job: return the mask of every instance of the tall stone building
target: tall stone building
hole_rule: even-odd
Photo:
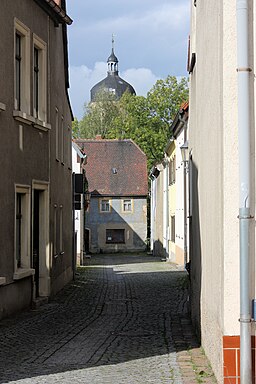
[[[67,27],[72,21],[66,12],[66,0],[5,0],[1,2],[0,25],[1,38],[0,51],[1,58],[0,69],[2,75],[0,79],[1,180],[0,189],[1,212],[0,223],[0,319],[17,311],[30,306],[32,301],[37,304],[62,288],[73,276],[72,241],[72,204],[71,129],[72,113],[67,92],[68,82]]]

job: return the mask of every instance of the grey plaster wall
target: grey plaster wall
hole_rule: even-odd
[[[4,291],[5,300],[0,300],[0,317],[27,306],[33,296],[32,287],[32,277],[17,281],[13,280],[14,265],[15,229],[15,184],[27,186],[32,189],[33,181],[48,183],[49,187],[49,213],[48,234],[49,242],[46,246],[50,251],[50,262],[47,266],[50,278],[51,294],[62,288],[65,283],[72,278],[72,223],[71,162],[67,160],[62,163],[56,161],[55,150],[56,145],[55,118],[55,108],[57,107],[62,115],[66,132],[65,137],[65,157],[70,153],[67,146],[71,144],[67,126],[71,127],[71,112],[67,97],[64,70],[63,34],[62,26],[56,27],[51,19],[34,1],[30,0],[17,1],[13,0],[2,0],[1,4],[0,21],[0,32],[1,36],[0,45],[0,103],[5,104],[7,110],[0,112],[0,126],[1,136],[0,145],[1,167],[0,199],[1,203],[0,228],[0,276],[6,278],[6,285],[0,286],[0,299]],[[36,128],[31,125],[15,120],[13,116],[14,104],[14,21],[15,17],[30,29],[31,49],[30,55],[31,61],[29,67],[33,67],[33,52],[32,45],[34,33],[47,44],[47,122],[52,126],[49,131]],[[53,221],[55,205],[63,210],[63,255],[54,258],[52,253],[54,237],[54,228]],[[32,110],[32,89],[33,69],[30,73],[31,93],[31,112]],[[53,283],[55,279],[59,284]],[[21,147],[21,137],[23,143]]]
[[[133,211],[131,212],[123,213],[121,208],[122,206],[122,198],[111,198],[111,212],[100,212],[99,206],[100,202],[100,198],[92,198],[90,204],[89,210],[86,214],[86,226],[90,231],[90,252],[106,252],[129,251],[144,251],[146,248],[147,226],[147,203],[146,198],[133,198]],[[125,229],[125,244],[106,244],[106,229]]]

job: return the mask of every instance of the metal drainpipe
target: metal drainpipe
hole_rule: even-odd
[[[165,195],[166,203],[166,229],[165,233],[166,239],[166,258],[170,259],[169,248],[169,163],[166,158],[166,163],[165,167],[166,167],[165,171],[166,185],[166,197]]]
[[[183,185],[184,189],[183,194],[184,214],[183,213],[184,227],[184,268],[186,268],[186,265],[188,261],[188,256],[187,231],[188,233],[187,222],[188,217],[187,208],[187,177],[189,170],[189,160],[186,164],[184,161],[183,174]],[[185,119],[179,116],[179,119],[181,123],[184,130],[183,144],[187,141],[187,130],[186,123]]]
[[[249,261],[249,240],[250,204],[250,125],[249,74],[251,70],[249,67],[249,36],[248,19],[249,15],[248,6],[248,0],[237,0],[237,55],[238,89],[238,129],[239,151],[239,188],[240,192],[239,201],[239,217],[240,239],[240,384],[252,384],[251,343],[251,325],[250,302],[250,284]]]
[[[189,170],[189,159],[185,164],[184,162],[183,177],[184,197],[184,266],[186,269],[186,265],[188,261],[188,254],[187,235],[187,230],[188,232],[187,223],[188,214],[187,211],[187,177]],[[184,131],[184,144],[187,140],[187,129],[185,126]]]
[[[150,224],[151,229],[150,234],[150,252],[151,250],[154,257],[154,242],[155,232],[154,228],[155,224],[154,217],[155,191],[155,183],[153,178],[151,178],[151,185],[150,208],[150,220],[151,226]]]

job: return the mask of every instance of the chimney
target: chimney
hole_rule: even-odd
[[[61,7],[61,0],[54,0],[56,4],[60,7]]]

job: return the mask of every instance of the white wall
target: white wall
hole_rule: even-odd
[[[82,218],[81,211],[79,210],[75,210],[75,231],[77,235],[77,249],[76,251],[77,255],[83,256],[81,254],[81,253],[83,249],[81,231]],[[80,162],[77,162],[77,158],[78,154],[73,145],[72,146],[72,172],[77,173],[81,173],[80,164]]]
[[[184,254],[184,165],[182,161],[181,151],[180,148],[182,144],[183,146],[184,140],[184,130],[182,130],[176,139],[176,215],[175,213],[176,223],[175,227],[176,233],[176,245]]]
[[[193,245],[191,257],[192,307],[192,314],[199,331],[201,330],[202,344],[211,362],[217,377],[221,381],[223,368],[222,355],[222,339],[225,314],[224,302],[226,283],[224,273],[225,251],[229,252],[224,235],[224,217],[225,203],[223,192],[225,188],[224,171],[224,159],[226,155],[226,150],[223,139],[223,134],[235,135],[234,131],[227,131],[228,127],[224,126],[223,115],[228,112],[227,118],[231,115],[228,110],[224,112],[224,98],[223,90],[226,79],[226,68],[224,73],[224,62],[226,53],[223,49],[223,22],[226,16],[223,12],[223,2],[219,0],[203,2],[198,1],[195,8],[192,2],[191,45],[191,53],[196,52],[196,64],[190,79],[190,105],[189,144],[192,154],[193,163],[191,172],[192,182],[192,239]],[[231,1],[227,1],[231,10],[235,5]],[[233,207],[236,203],[231,197],[230,203]],[[236,278],[238,274],[234,271],[232,278]],[[233,269],[236,270],[236,263],[235,258]],[[233,325],[238,319],[232,318]],[[236,95],[231,95],[234,103]],[[232,256],[236,257],[236,253]]]

